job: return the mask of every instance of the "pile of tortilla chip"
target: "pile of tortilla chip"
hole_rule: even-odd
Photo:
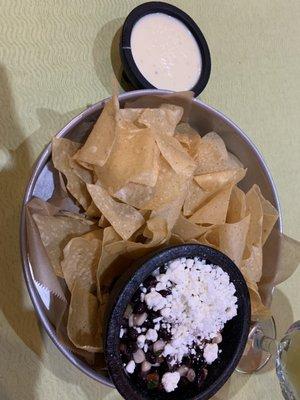
[[[250,291],[253,320],[269,316],[269,310],[262,304],[257,285],[262,275],[262,249],[278,217],[277,211],[262,195],[256,184],[245,194],[237,185],[245,176],[246,170],[237,158],[228,152],[222,139],[217,133],[211,132],[202,137],[186,123],[180,122],[184,111],[178,106],[167,104],[151,109],[120,109],[117,98],[113,97],[105,106],[84,145],[61,138],[53,138],[52,157],[55,168],[64,176],[67,191],[83,209],[82,213],[77,215],[65,213],[55,216],[33,215],[43,243],[56,275],[64,279],[71,294],[67,330],[69,338],[76,347],[94,353],[103,351],[101,322],[113,283],[131,264],[133,260],[168,244],[199,243],[217,248],[229,256],[241,270],[247,282]]]

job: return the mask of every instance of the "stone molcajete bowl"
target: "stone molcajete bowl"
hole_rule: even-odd
[[[183,244],[162,249],[138,261],[119,279],[112,294],[107,317],[105,344],[105,354],[110,376],[114,384],[123,397],[128,400],[173,400],[177,399],[192,400],[207,400],[221,388],[233,372],[241,357],[245,347],[249,331],[250,321],[250,303],[248,290],[243,276],[233,261],[222,253],[210,247],[196,244]],[[163,393],[152,392],[127,375],[124,369],[119,350],[119,334],[125,309],[141,283],[156,269],[168,262],[179,257],[193,258],[198,257],[207,261],[212,264],[220,266],[229,275],[230,281],[235,284],[238,307],[237,316],[227,322],[222,333],[223,340],[220,346],[222,350],[218,358],[212,365],[208,366],[208,376],[199,390],[191,385],[170,393],[162,392]]]

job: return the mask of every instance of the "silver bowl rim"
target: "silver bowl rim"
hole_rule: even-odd
[[[28,259],[26,226],[25,213],[25,206],[31,198],[34,186],[42,169],[48,160],[51,154],[51,143],[49,143],[37,159],[32,168],[32,172],[25,190],[22,205],[20,221],[20,229],[19,234],[21,258],[24,277],[29,294],[35,310],[47,334],[55,345],[72,364],[88,376],[97,381],[107,386],[114,388],[114,386],[108,377],[101,375],[79,359],[58,340],[55,329],[47,318],[39,295],[36,288],[31,272],[30,264]],[[212,112],[233,127],[239,134],[247,145],[251,147],[256,155],[272,189],[275,201],[275,206],[279,213],[278,226],[281,233],[283,232],[283,225],[281,209],[277,189],[275,183],[261,153],[249,137],[232,121],[221,112],[210,106],[195,98],[193,101],[199,104],[205,109]],[[103,104],[109,100],[109,97],[94,104],[86,109],[74,118],[58,132],[55,136],[62,137],[70,130],[92,113],[100,109]],[[117,97],[122,101],[142,96],[158,94],[163,95],[173,93],[169,91],[153,89],[146,89],[144,90],[137,90],[123,93]]]

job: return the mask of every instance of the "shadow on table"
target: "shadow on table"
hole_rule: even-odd
[[[0,370],[0,397],[10,400],[17,398],[35,399],[35,384],[38,374],[38,363],[42,356],[43,338],[33,309],[26,291],[22,270],[19,249],[19,219],[23,195],[30,173],[35,156],[57,130],[63,126],[78,110],[64,115],[45,109],[36,110],[41,125],[30,137],[26,138],[18,120],[5,67],[0,64],[0,217],[1,225],[0,248],[0,305],[3,316],[8,322],[0,330],[0,347],[6,351],[8,359],[13,361],[11,365],[5,365],[1,353]],[[11,328],[22,342],[9,333]],[[19,344],[23,342],[27,347]],[[20,365],[16,364],[19,359]]]
[[[124,75],[119,50],[119,46],[122,26],[124,21],[121,17],[110,21],[101,28],[95,39],[93,49],[93,57],[95,70],[99,79],[110,94],[115,90],[115,78],[125,92],[134,89]],[[107,73],[108,68],[111,64],[112,68],[111,74]]]

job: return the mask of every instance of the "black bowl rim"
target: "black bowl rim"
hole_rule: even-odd
[[[138,68],[134,60],[131,49],[131,36],[132,30],[135,24],[139,19],[148,14],[162,12],[178,19],[186,25],[193,35],[198,45],[202,59],[202,69],[198,80],[194,87],[190,89],[197,96],[203,91],[207,84],[211,73],[211,58],[209,48],[205,38],[199,27],[189,15],[177,7],[164,2],[151,1],[142,4],[133,9],[127,17],[123,25],[120,43],[120,54],[126,75],[134,86],[139,89],[160,89],[152,85],[142,74]]]
[[[142,282],[156,269],[158,264],[167,262],[178,257],[191,256],[198,256],[209,259],[213,253],[222,259],[222,264],[218,264],[222,269],[222,265],[227,265],[231,268],[231,275],[238,279],[242,287],[240,294],[240,299],[243,305],[243,324],[241,330],[241,337],[238,345],[232,358],[223,372],[215,382],[204,391],[189,400],[207,400],[217,392],[224,384],[232,374],[242,355],[247,341],[250,327],[251,312],[249,292],[246,283],[242,274],[238,268],[231,259],[221,252],[209,246],[198,244],[181,244],[179,245],[169,246],[154,252],[137,261],[120,279],[116,285],[108,312],[107,317],[104,344],[105,342],[105,356],[108,369],[111,378],[116,388],[125,399],[136,400],[142,400],[147,398],[142,397],[131,387],[130,382],[125,373],[117,349],[119,342],[119,335],[122,317],[126,307],[134,293]],[[155,264],[152,260],[156,260]]]

